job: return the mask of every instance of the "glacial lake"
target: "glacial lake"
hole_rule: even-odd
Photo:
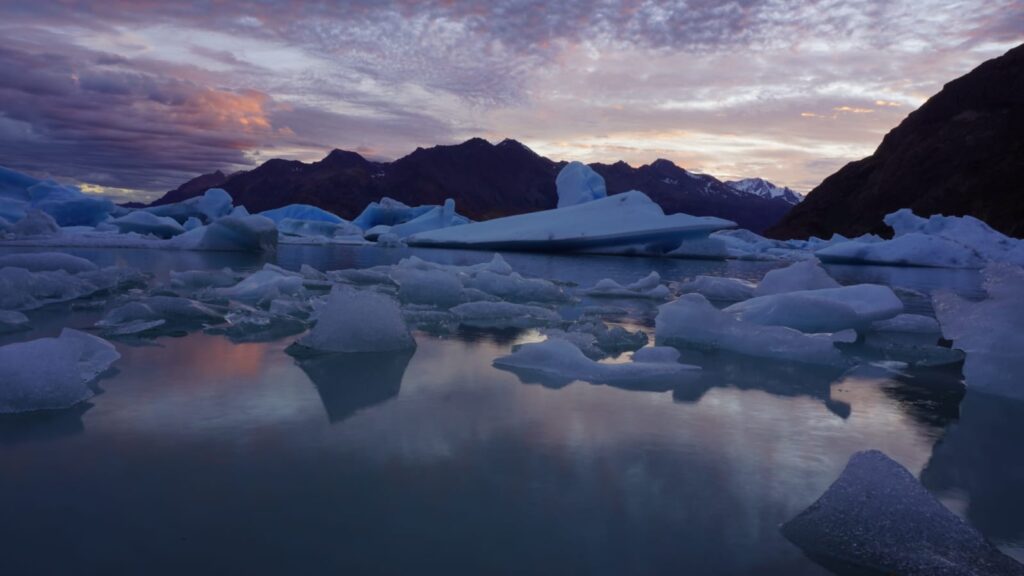
[[[780,535],[778,527],[820,497],[856,451],[879,448],[909,469],[940,500],[1017,560],[1024,558],[1024,403],[966,392],[950,371],[902,374],[870,368],[849,372],[721,354],[687,354],[684,359],[705,367],[700,374],[667,389],[632,389],[582,383],[530,383],[491,365],[516,343],[540,339],[538,331],[464,331],[445,336],[417,333],[416,352],[300,362],[284,352],[295,336],[266,343],[241,343],[200,332],[140,344],[113,341],[123,357],[97,385],[103,392],[72,410],[0,417],[0,571],[4,574],[609,574],[830,574]],[[779,264],[509,253],[503,256],[520,274],[588,286],[605,276],[627,283],[656,270],[666,282],[708,273],[756,280]],[[491,260],[488,252],[284,245],[270,261],[293,270],[305,263],[322,270],[388,265],[412,254],[443,263],[470,264]],[[898,286],[910,312],[931,314],[927,293],[940,288],[978,296],[980,277],[973,271],[828,266],[840,283],[875,282]],[[127,264],[165,281],[170,270],[260,267],[260,257],[221,253],[67,249],[100,265]],[[34,330],[0,337],[0,344],[54,335],[64,326],[89,328],[104,312],[59,305],[28,313]],[[655,304],[630,302],[629,328],[652,328]]]

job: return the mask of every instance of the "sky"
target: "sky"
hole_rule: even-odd
[[[315,161],[336,147],[356,151],[372,159],[391,160],[422,146],[457,143],[478,135],[495,142],[510,137],[553,159],[645,164],[659,158],[724,179],[757,176],[806,192],[846,162],[869,155],[887,132],[947,82],[1024,41],[1024,0],[808,0],[673,1],[611,0],[548,2],[525,0],[284,1],[0,0],[0,165],[124,198],[149,199],[203,172],[246,170],[272,157]]]

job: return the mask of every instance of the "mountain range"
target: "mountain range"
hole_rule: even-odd
[[[422,148],[391,162],[371,161],[352,151],[334,150],[318,162],[272,159],[253,169],[228,175],[218,171],[196,177],[158,199],[154,205],[176,202],[202,194],[208,187],[221,187],[230,193],[236,203],[255,213],[293,203],[305,203],[323,208],[351,220],[371,202],[387,196],[411,205],[443,203],[446,198],[454,198],[458,212],[477,221],[553,208],[557,201],[555,178],[566,162],[557,162],[540,155],[511,138],[494,144],[477,137],[459,144]],[[736,221],[741,226],[758,232],[778,222],[800,198],[796,193],[759,179],[742,180],[730,185],[711,176],[688,171],[663,158],[637,168],[623,162],[589,165],[605,179],[609,195],[636,189],[644,192],[668,213],[683,212],[700,216],[716,216]]]
[[[850,163],[827,178],[766,235],[778,238],[828,237],[837,232],[850,237],[866,233],[891,234],[882,221],[885,214],[907,207],[922,217],[937,214],[977,217],[1008,236],[1024,237],[1024,186],[1021,179],[1024,172],[1024,44],[995,59],[983,63],[967,74],[952,81],[886,135],[872,156]]]

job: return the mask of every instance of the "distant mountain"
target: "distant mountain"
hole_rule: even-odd
[[[555,178],[565,162],[556,162],[539,155],[521,143],[507,139],[495,145],[478,137],[459,144],[421,148],[393,162],[372,162],[354,152],[335,150],[322,160],[311,163],[273,159],[254,169],[226,176],[219,172],[200,176],[167,193],[153,204],[175,202],[203,193],[208,186],[227,189],[237,203],[254,212],[294,203],[312,204],[350,219],[359,214],[368,203],[387,196],[409,204],[440,204],[448,197],[455,199],[458,212],[478,221],[556,207]],[[727,218],[757,232],[779,221],[791,206],[785,199],[756,196],[737,190],[710,176],[689,172],[666,160],[659,160],[635,169],[624,162],[590,165],[605,178],[609,195],[636,189],[645,192],[668,213],[681,212]]]
[[[900,208],[909,208],[919,215],[973,215],[1009,236],[1024,237],[1024,86],[1024,44],[986,62],[964,76],[950,82],[885,136],[877,150],[869,157],[848,164],[819,185],[777,225],[766,232],[778,238],[827,237],[837,232],[850,237],[866,233],[892,233],[882,222],[883,216]]]
[[[787,187],[780,187],[770,182],[760,178],[748,178],[734,181],[726,181],[725,184],[742,192],[755,195],[764,198],[779,198],[791,205],[797,204],[803,200],[803,195],[800,194]]]

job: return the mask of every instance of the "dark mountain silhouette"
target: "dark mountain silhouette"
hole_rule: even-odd
[[[202,194],[209,186],[227,189],[236,202],[254,213],[292,203],[312,204],[350,219],[359,214],[368,203],[387,196],[411,205],[443,203],[446,198],[454,198],[458,212],[476,220],[481,220],[554,208],[557,202],[555,179],[564,162],[556,162],[539,155],[515,140],[506,140],[494,145],[478,137],[459,144],[421,148],[393,162],[373,162],[352,151],[334,150],[326,158],[314,163],[273,159],[252,170],[226,176],[218,172],[194,178],[153,203],[162,205]],[[646,193],[667,211],[717,216],[736,221],[741,226],[758,231],[777,222],[791,206],[783,200],[759,198],[736,190],[710,176],[691,173],[666,160],[659,160],[636,169],[622,162],[609,165],[593,163],[592,167],[605,178],[610,195],[636,189]]]
[[[872,156],[846,165],[819,185],[777,225],[769,229],[767,235],[778,238],[830,237],[835,232],[851,237],[866,233],[891,234],[881,220],[886,214],[901,208],[910,208],[919,215],[972,215],[1010,236],[1024,237],[1024,91],[1024,44],[982,64],[969,73],[949,83],[889,133]]]

